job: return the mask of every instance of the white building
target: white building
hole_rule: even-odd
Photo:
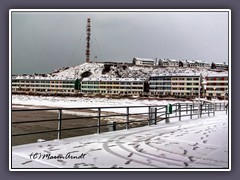
[[[155,60],[151,59],[143,58],[133,58],[133,63],[134,65],[145,66],[155,66]]]
[[[222,63],[217,63],[213,62],[212,65],[212,69],[224,70],[228,70],[228,64],[227,66],[226,62]]]
[[[188,66],[188,67],[193,68],[197,67],[197,63],[193,60],[187,60]]]
[[[159,62],[159,66],[162,67],[179,67],[179,61],[174,59],[160,59]]]
[[[160,59],[159,62],[159,66],[162,67],[169,67],[169,63],[168,59]]]
[[[188,66],[188,61],[186,60],[183,60],[179,61],[179,67],[182,67],[187,68]]]
[[[169,63],[169,67],[179,67],[179,61],[174,59],[168,59]]]
[[[203,61],[203,67],[207,69],[210,69],[211,68],[211,64],[207,62]]]

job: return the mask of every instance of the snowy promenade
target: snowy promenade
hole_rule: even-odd
[[[225,112],[216,112],[216,116],[205,116],[200,119],[194,119],[190,120],[189,117],[183,118],[182,121],[176,121],[168,124],[160,123],[156,125],[99,134],[71,138],[60,140],[49,141],[17,146],[12,147],[12,168],[102,168],[212,168],[216,169],[221,168],[228,168],[228,117]]]

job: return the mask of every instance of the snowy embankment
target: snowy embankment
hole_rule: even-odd
[[[117,131],[71,138],[67,139],[36,143],[26,145],[16,146],[12,148],[12,168],[209,168],[225,170],[229,168],[228,135],[228,117],[225,112],[217,112],[215,116],[206,116],[200,119],[194,119],[190,120],[186,117],[180,121],[172,122],[168,124],[160,124],[138,128]]]
[[[70,108],[103,107],[110,107],[102,109],[102,113],[103,112],[126,113],[126,108],[112,108],[115,107],[122,107],[126,106],[130,107],[135,106],[145,106],[147,107],[130,108],[128,113],[148,113],[148,106],[160,106],[169,104],[180,103],[198,103],[198,98],[191,101],[157,100],[150,100],[144,99],[146,100],[136,99],[125,99],[127,98],[119,99],[104,98],[82,97],[63,97],[43,96],[39,96],[17,95],[12,95],[12,108],[19,108],[23,109],[30,108],[40,108],[44,107],[51,108]],[[70,110],[65,110],[62,112],[66,114],[79,115],[90,115],[91,112],[83,112],[85,111],[78,112]],[[220,103],[218,102],[224,103],[224,101],[215,100],[215,103]],[[98,109],[93,109],[91,110],[95,111]],[[203,100],[205,99],[200,99]],[[207,101],[210,102],[212,101]]]

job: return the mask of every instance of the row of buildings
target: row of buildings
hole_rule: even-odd
[[[201,95],[201,96],[212,97],[224,97],[228,91],[228,76],[226,75],[210,75],[204,78],[201,77],[203,76],[197,75],[168,75],[166,76],[151,76],[149,80],[149,93],[152,95],[160,95],[181,96],[198,96],[200,91]]]
[[[168,75],[155,75],[151,76],[147,79],[143,78],[85,78],[81,81],[72,79],[68,80],[58,79],[32,78],[28,79],[22,78],[12,78],[12,92],[29,92],[33,93],[66,94],[81,93],[88,94],[120,95],[142,96],[140,95],[165,96],[199,96],[199,87],[200,89],[201,96],[216,97],[224,97],[228,89],[228,75],[211,75],[204,78],[199,75],[176,75],[170,74]]]
[[[214,62],[210,63],[204,61],[198,60],[184,60],[166,59],[159,59],[153,60],[155,59],[137,58],[133,58],[133,63],[134,65],[143,66],[151,66],[170,67],[183,67],[187,68],[188,67],[193,68],[197,68],[197,67],[201,68],[212,69],[221,69],[226,70],[228,69],[228,65],[224,62],[225,63],[218,63]]]

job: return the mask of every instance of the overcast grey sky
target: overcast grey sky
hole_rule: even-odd
[[[74,66],[79,64],[85,62],[86,30],[86,21],[89,16],[91,19],[91,26],[92,30],[91,39],[91,54],[90,59],[93,61],[108,61],[131,62],[133,57],[152,58],[164,58],[177,59],[181,60],[186,59],[190,60],[194,59],[203,60],[210,62],[228,62],[228,12],[12,12],[12,74],[35,73],[47,73],[64,66]]]

